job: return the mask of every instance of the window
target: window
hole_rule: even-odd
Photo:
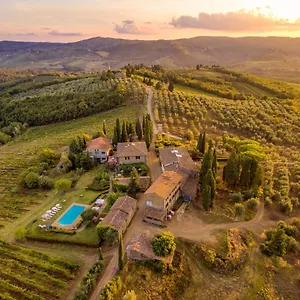
[[[104,151],[100,152],[104,155],[107,153]]]
[[[125,157],[125,160],[130,160],[130,157]]]
[[[136,156],[137,161],[138,160],[142,158],[140,156]]]
[[[152,207],[152,202],[150,201],[146,201],[146,205],[150,207]]]

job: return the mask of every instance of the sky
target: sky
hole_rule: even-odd
[[[210,0],[206,1],[200,0],[57,0],[0,0],[0,40],[40,41],[63,42],[71,42],[98,36],[131,39],[147,39],[145,40],[187,38],[197,36],[230,36],[234,37],[243,36],[283,36],[300,37],[300,0]]]

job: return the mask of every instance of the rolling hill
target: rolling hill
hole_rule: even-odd
[[[0,42],[0,68],[39,69],[62,71],[97,71],[107,69],[109,66],[114,69],[121,67],[128,63],[159,64],[167,68],[186,67],[194,66],[199,63],[210,65],[216,64],[260,75],[280,78],[298,82],[300,78],[300,39],[296,38],[274,37],[251,37],[239,38],[217,37],[197,37],[189,39],[145,41],[141,40],[128,40],[98,37],[73,43],[46,43],[12,42],[8,41]]]

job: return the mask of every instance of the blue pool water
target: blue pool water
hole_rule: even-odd
[[[59,224],[64,225],[72,225],[73,223],[77,218],[85,209],[85,207],[84,206],[74,205],[58,220],[58,222]]]

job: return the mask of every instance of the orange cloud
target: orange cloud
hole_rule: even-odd
[[[300,30],[300,19],[294,22],[290,22],[289,20],[275,18],[272,14],[266,15],[260,12],[260,7],[255,10],[250,11],[242,10],[234,12],[208,14],[203,12],[199,13],[198,17],[186,16],[181,16],[178,18],[173,18],[170,24],[177,28],[196,28],[208,30],[221,31],[253,32],[264,32],[293,30],[294,31]]]

